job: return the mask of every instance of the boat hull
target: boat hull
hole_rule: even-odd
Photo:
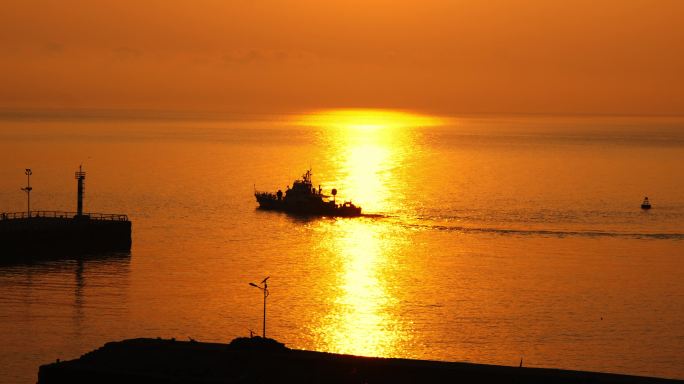
[[[256,199],[259,204],[259,209],[284,212],[299,215],[339,217],[354,217],[361,216],[361,208],[351,205],[337,205],[333,202],[300,201],[290,202],[283,199],[272,198],[264,194],[256,194]]]

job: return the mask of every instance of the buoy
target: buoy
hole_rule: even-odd
[[[641,209],[650,209],[651,207],[651,205],[649,201],[648,197],[645,197],[641,205]]]

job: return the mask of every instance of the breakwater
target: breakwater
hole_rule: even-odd
[[[683,381],[613,374],[552,369],[517,367],[419,360],[363,357],[290,349],[274,340],[257,337],[236,339],[229,344],[153,339],[134,339],[110,343],[75,360],[49,364],[39,367],[38,384],[75,383],[238,383],[277,383],[290,382],[313,383],[393,383],[462,382],[495,383],[682,383]]]
[[[78,253],[104,251],[123,251],[130,250],[131,244],[131,223],[126,215],[114,214],[81,214],[53,211],[34,211],[29,214],[25,212],[17,213],[0,213],[0,244],[2,244],[4,257],[9,259],[16,258],[36,257],[43,258],[57,256],[64,253]]]

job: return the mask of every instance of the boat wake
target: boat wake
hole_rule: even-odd
[[[530,230],[506,228],[473,227],[441,225],[437,224],[425,224],[405,223],[405,227],[430,229],[444,231],[452,231],[464,233],[485,233],[502,235],[525,236],[558,237],[556,238],[571,237],[610,237],[621,238],[644,239],[675,240],[684,240],[684,233],[649,233],[627,232],[592,230],[556,230],[534,229]]]
[[[371,214],[367,213],[363,213],[359,216],[361,217],[368,218],[389,218],[394,216],[383,214],[375,213]]]
[[[420,222],[423,221],[432,221],[435,219],[416,217],[406,218],[396,215],[377,213],[371,214],[363,214],[362,217],[380,219],[390,219],[390,222],[407,228],[421,230],[431,230],[457,232],[464,233],[479,233],[499,235],[552,237],[562,238],[567,237],[591,237],[589,238],[606,237],[640,239],[675,240],[684,240],[684,233],[672,232],[665,232],[661,233],[649,232],[576,229],[569,230],[565,229],[528,229],[474,226],[453,225],[438,223]]]

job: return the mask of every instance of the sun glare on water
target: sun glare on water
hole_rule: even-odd
[[[330,291],[329,302],[332,303],[331,309],[319,322],[315,328],[317,349],[357,355],[390,357],[399,355],[400,345],[411,337],[410,326],[403,323],[397,312],[399,301],[388,288],[391,284],[389,273],[392,269],[393,262],[389,257],[398,246],[388,238],[387,228],[381,225],[370,225],[366,222],[351,220],[333,222],[331,229],[339,236],[329,237],[323,246],[333,252],[328,257],[337,272],[334,277],[335,285]]]
[[[411,325],[403,323],[398,306],[399,300],[390,288],[392,271],[395,267],[394,258],[404,245],[396,229],[380,221],[358,219],[344,220],[318,222],[319,230],[331,233],[322,246],[329,253],[325,258],[330,270],[335,271],[334,284],[327,293],[331,308],[327,316],[316,321],[312,326],[312,332],[317,335],[315,349],[345,353],[375,356],[401,356],[401,345],[411,339]],[[345,200],[353,199],[354,203],[362,207],[364,213],[379,214],[394,214],[407,198],[406,183],[413,177],[411,164],[420,153],[420,129],[443,124],[443,119],[400,111],[361,109],[318,111],[298,117],[294,124],[315,129],[326,154],[320,165],[328,178],[322,183],[334,183]]]
[[[307,126],[323,127],[354,130],[369,131],[387,128],[399,128],[426,127],[438,125],[442,123],[442,119],[434,117],[407,112],[378,109],[341,109],[337,110],[319,111],[302,116],[298,119],[298,123]]]
[[[327,166],[326,171],[332,171],[335,184],[343,199],[352,199],[362,207],[366,213],[381,213],[391,208],[391,195],[395,200],[403,190],[394,187],[405,177],[400,168],[415,150],[415,138],[419,129],[443,124],[445,119],[408,112],[379,109],[341,109],[313,112],[297,117],[294,121],[296,125],[311,127],[320,131],[326,141],[324,145],[333,164]]]

